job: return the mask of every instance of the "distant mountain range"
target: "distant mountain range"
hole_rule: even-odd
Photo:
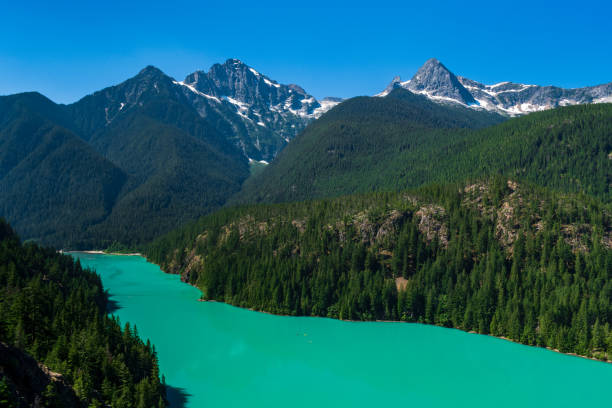
[[[358,97],[347,100],[311,124],[282,151],[274,162],[243,184],[241,191],[229,200],[238,203],[301,201],[372,191],[396,191],[433,182],[459,182],[500,173],[558,190],[587,193],[606,201],[612,200],[612,104],[589,104],[557,108],[510,119],[495,112],[472,108],[458,103],[442,103],[398,87],[383,97]]]
[[[458,103],[476,109],[482,109],[512,116],[550,109],[557,107],[581,104],[612,102],[612,83],[589,87],[570,89],[565,89],[553,86],[528,85],[509,82],[503,82],[492,85],[486,85],[464,77],[458,76],[453,73],[437,59],[433,58],[425,63],[409,81],[402,81],[398,75],[378,96],[385,96],[392,90],[399,87],[424,95],[435,101]]]
[[[231,59],[222,64],[215,64],[208,73],[198,71],[179,82],[150,65],[132,78],[89,95],[70,105],[60,105],[35,92],[0,97],[0,216],[5,217],[25,239],[35,239],[45,244],[66,247],[106,247],[116,241],[130,245],[137,245],[181,224],[222,206],[249,175],[249,162],[269,162],[307,124],[340,101],[334,99],[318,101],[298,86],[279,84],[238,60]]]
[[[223,64],[214,64],[208,72],[198,71],[188,75],[183,81],[177,81],[152,66],[146,67],[135,77],[116,86],[109,87],[84,98],[71,106],[90,105],[95,100],[98,108],[94,113],[96,120],[91,122],[93,127],[107,126],[128,112],[135,106],[141,105],[144,100],[157,94],[164,93],[183,100],[194,108],[200,116],[206,120],[243,152],[246,158],[259,161],[271,161],[282,148],[311,121],[340,102],[340,98],[328,98],[318,101],[299,86],[294,84],[284,85],[276,82],[237,59],[229,59]]]
[[[466,158],[470,149],[502,139],[513,149],[520,145],[506,128],[490,133],[479,143],[469,130],[484,127],[506,120],[510,116],[567,104],[610,101],[612,84],[574,90],[507,83],[488,86],[457,76],[435,59],[430,60],[406,83],[397,78],[378,97],[330,98],[318,100],[297,85],[283,85],[234,58],[223,63],[213,65],[208,72],[196,71],[180,82],[150,65],[126,81],[93,93],[70,105],[57,104],[35,92],[0,97],[0,217],[5,217],[25,239],[33,239],[48,245],[69,248],[107,247],[115,242],[134,247],[187,222],[230,203],[308,199],[355,192],[416,186],[433,179],[485,173],[468,171],[483,158]],[[599,197],[608,197],[609,188],[600,172],[607,171],[608,159],[595,170],[580,169],[580,178],[562,179],[563,188],[575,191],[590,185]],[[588,121],[590,131],[596,132],[598,146],[605,141],[599,131],[607,129],[607,116],[596,110],[578,114],[594,116]],[[593,155],[580,156],[587,162],[609,148],[601,145]],[[489,152],[485,159],[497,160],[499,152]],[[572,136],[582,131],[578,128],[567,130]],[[496,170],[516,170],[513,164]],[[263,166],[274,159],[274,164],[261,172]]]

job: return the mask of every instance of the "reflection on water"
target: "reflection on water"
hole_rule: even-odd
[[[191,396],[184,388],[174,387],[170,385],[166,384],[166,396],[171,408],[183,408],[187,406],[188,401]]]

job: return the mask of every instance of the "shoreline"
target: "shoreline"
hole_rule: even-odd
[[[131,253],[110,252],[106,252],[102,250],[73,250],[67,251],[61,250],[57,252],[64,253],[77,253],[98,254],[106,255],[127,256],[140,256],[146,259],[146,257],[142,254],[137,252]]]
[[[569,356],[581,358],[597,362],[612,364],[612,360],[609,359],[603,360],[592,357],[577,354],[573,352],[563,352],[557,349],[546,346],[532,345],[522,343],[504,336],[497,336],[490,334],[479,333],[472,330],[468,331],[457,327],[449,327],[428,323],[403,321],[397,320],[354,320],[342,319],[324,316],[300,315],[281,314],[252,308],[238,306],[219,300],[209,300],[200,298],[196,301],[201,302],[221,303],[230,306],[259,313],[262,313],[274,316],[294,317],[317,318],[331,319],[343,322],[356,323],[366,323],[370,322],[383,323],[406,323],[419,324],[457,330],[470,334],[482,335],[514,343],[523,346],[549,350],[559,354]],[[203,297],[203,293],[201,289],[195,285],[186,282],[180,281],[200,290]],[[164,271],[160,268],[163,273],[171,274]]]
[[[451,329],[458,330],[466,333],[480,335],[488,336],[493,338],[507,341],[528,347],[544,349],[563,355],[581,358],[597,362],[612,364],[612,359],[603,360],[592,357],[577,354],[573,352],[565,352],[546,346],[530,345],[522,343],[504,336],[497,336],[490,334],[483,334],[470,330],[470,331],[455,327],[447,327],[429,323],[410,322],[397,320],[354,320],[342,319],[324,316],[316,316],[280,314],[252,308],[234,305],[220,300],[208,299],[204,299],[202,290],[197,286],[188,282],[183,281],[181,277],[180,282],[198,289],[201,293],[201,297],[195,301],[201,302],[222,303],[234,307],[259,313],[277,316],[294,317],[321,318],[331,319],[344,322],[361,323],[373,322],[386,323],[412,323]],[[117,253],[109,253],[98,250],[92,250],[90,251],[66,251],[69,252],[78,252],[96,254],[135,256],[142,256],[146,261],[158,266],[163,273],[173,275],[181,275],[166,272],[161,266],[149,260],[144,254],[136,253],[125,254]]]

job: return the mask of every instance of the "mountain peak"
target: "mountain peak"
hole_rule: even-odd
[[[430,58],[423,64],[415,74],[412,79],[413,80],[417,79],[417,80],[425,75],[431,75],[438,76],[443,75],[454,76],[454,74],[443,64],[436,58]]]
[[[423,64],[408,83],[407,88],[413,92],[422,93],[434,98],[455,100],[467,105],[477,103],[469,91],[465,88],[454,74],[436,58],[431,58]]]
[[[160,69],[152,65],[148,65],[140,71],[138,75],[165,75]]]
[[[375,96],[384,97],[399,87],[442,103],[455,102],[475,108],[492,111],[512,116],[563,106],[590,103],[607,103],[612,102],[612,83],[582,88],[565,89],[553,86],[542,86],[508,82],[501,82],[490,86],[461,76],[457,76],[436,58],[430,58],[422,65],[410,80],[401,83],[398,76],[381,92]]]
[[[240,60],[235,58],[230,58],[226,60],[225,65],[246,65],[245,63]]]
[[[432,65],[444,65],[436,58],[429,58],[423,65],[423,66]]]
[[[280,148],[304,128],[309,121],[316,118],[335,105],[337,101],[320,102],[301,87],[294,84],[281,84],[236,58],[228,58],[225,62],[212,65],[208,72],[198,71],[188,75],[183,82],[189,99],[196,101],[198,111],[209,117],[215,114],[231,118],[231,127],[237,135],[238,145],[247,157],[257,160],[272,160]]]
[[[231,73],[247,72],[249,70],[254,73],[256,72],[241,60],[234,58],[229,58],[223,63],[216,63],[211,66],[207,74],[202,71],[195,71],[202,75],[208,75],[210,78],[217,77],[220,75],[228,75]]]

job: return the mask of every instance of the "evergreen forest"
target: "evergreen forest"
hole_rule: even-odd
[[[97,274],[82,267],[70,256],[30,243],[22,243],[7,223],[0,219],[0,407],[40,406],[45,407],[134,407],[145,408],[166,406],[165,389],[160,373],[154,346],[139,339],[137,327],[122,326],[115,317],[106,314],[110,303]]]
[[[321,117],[293,140],[265,170],[245,182],[240,192],[229,201],[234,203],[281,202],[325,198],[370,191],[398,191],[431,183],[461,182],[467,179],[487,177],[499,174],[566,192],[584,192],[608,202],[612,199],[612,136],[612,104],[580,105],[553,109],[506,120],[503,124],[493,114],[462,108],[475,116],[470,116],[458,106],[439,104],[402,89],[396,89],[386,97],[357,97],[344,102]]]

